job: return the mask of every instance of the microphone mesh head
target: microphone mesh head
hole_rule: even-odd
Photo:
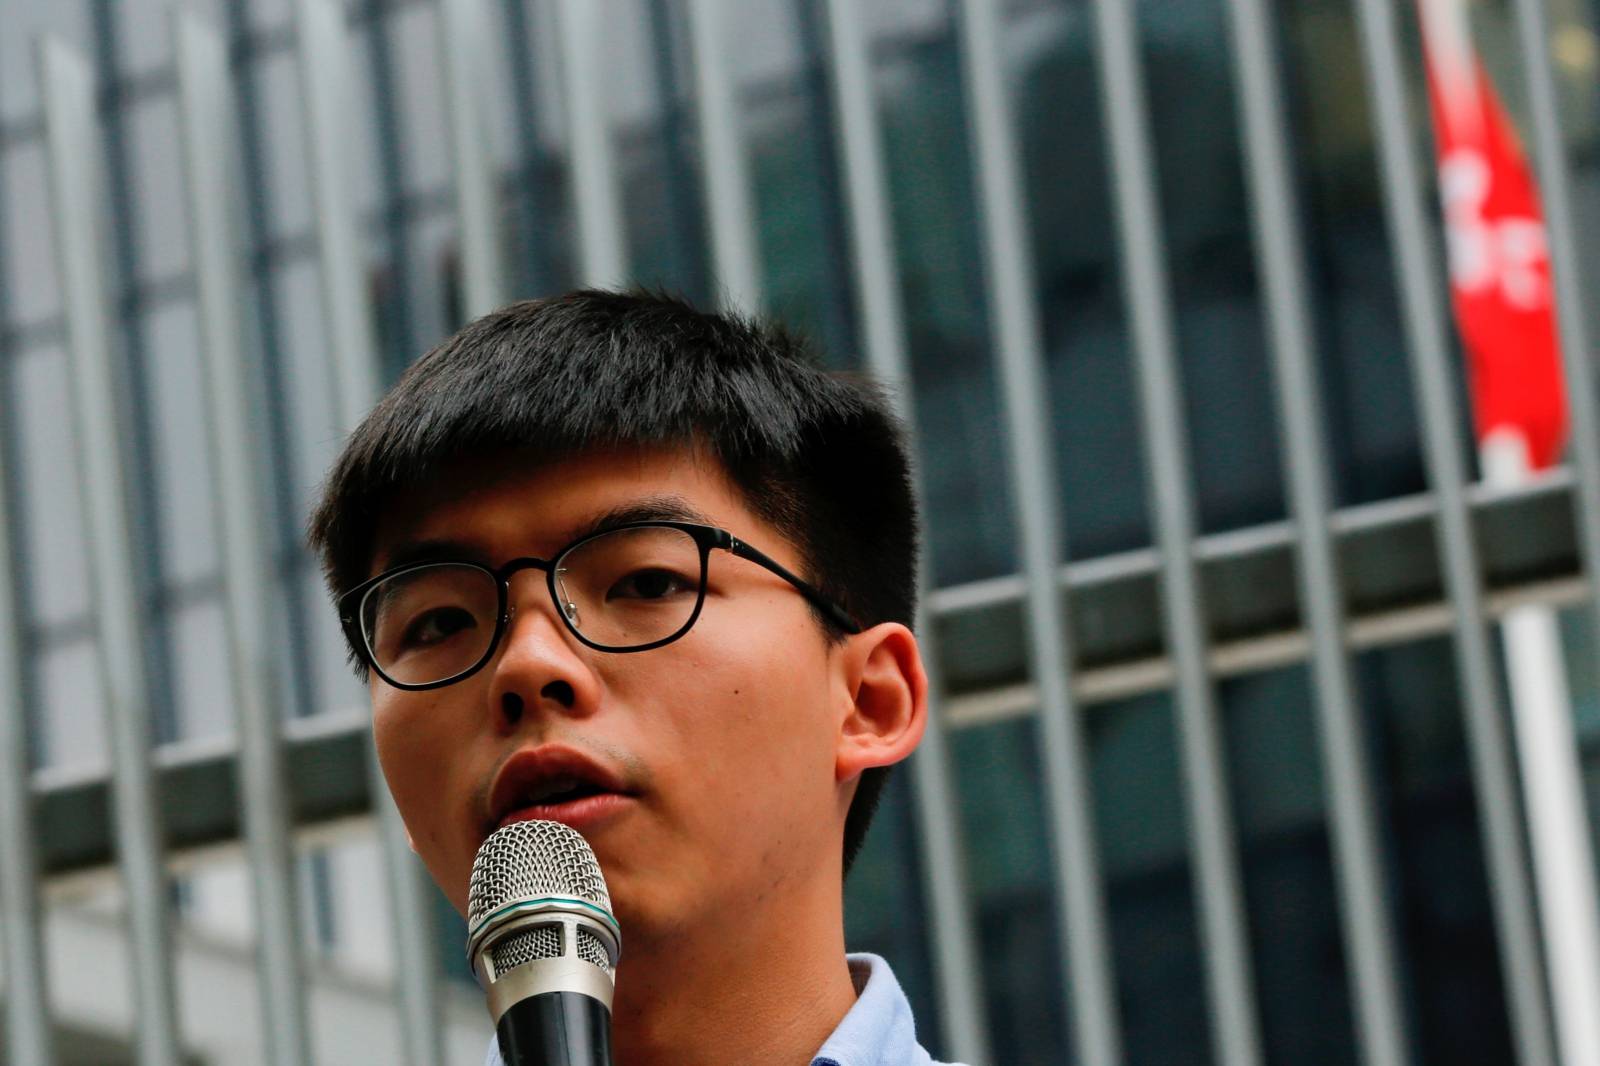
[[[567,897],[581,900],[611,913],[611,900],[598,862],[585,839],[574,829],[557,822],[534,820],[510,823],[491,833],[477,853],[470,879],[467,917],[469,930],[475,930],[481,921],[509,903],[546,897]]]

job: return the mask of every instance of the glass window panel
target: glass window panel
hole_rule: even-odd
[[[165,95],[145,102],[126,113],[131,148],[133,216],[139,258],[138,265],[140,280],[165,279],[188,269],[190,255],[185,184],[179,148],[179,121],[174,96]],[[166,19],[151,17],[149,21],[166,24]]]
[[[43,736],[43,765],[55,767],[103,767],[108,763],[109,749],[105,732],[104,708],[105,692],[96,646],[92,640],[79,640],[46,649],[40,653],[36,665],[45,712],[41,732]]]
[[[761,261],[768,310],[817,338],[824,360],[835,366],[858,366],[861,360],[853,320],[852,278],[838,265],[850,261],[835,156],[828,138],[833,134],[830,107],[822,82],[799,68],[799,57],[820,46],[820,23],[812,18],[802,32],[788,6],[779,11],[767,2],[755,6],[771,14],[775,24],[759,31],[751,28],[752,42],[739,48],[748,69],[736,72],[741,90],[742,128],[754,190],[757,250]],[[779,48],[772,35],[779,29],[793,39]]]
[[[58,0],[24,0],[19,4],[14,2],[6,6],[5,32],[0,34],[0,123],[33,117],[37,112],[39,104],[35,42],[38,36],[46,34],[54,35],[89,53],[93,42],[88,4],[63,3]]]
[[[330,953],[340,964],[354,971],[375,975],[389,974],[392,964],[390,902],[385,891],[373,892],[373,885],[387,885],[376,837],[364,834],[360,837],[343,841],[326,849],[331,893],[333,941]]]
[[[1146,453],[1135,392],[1136,382],[1124,300],[1089,23],[1063,4],[1036,7],[1011,20],[1005,42],[1020,85],[1017,102],[1055,422],[1055,444],[1070,554],[1075,557],[1138,547],[1151,537],[1144,488]],[[1238,160],[1229,54],[1216,43],[1226,39],[1220,6],[1193,2],[1147,5],[1142,20],[1156,169],[1188,431],[1186,445],[1201,529],[1212,531],[1276,519],[1283,513],[1273,402],[1254,281],[1248,207]],[[1061,112],[1063,99],[1085,100],[1087,106]]]
[[[503,203],[509,291],[523,297],[562,291],[575,283],[573,237],[565,160],[554,154],[564,138],[559,112],[565,95],[560,82],[557,38],[550,5],[526,0],[506,6],[504,18],[504,41],[498,57],[507,62],[504,100],[509,126],[507,138],[501,142],[503,165],[510,180]]]
[[[797,5],[789,0],[749,0],[726,8],[728,24],[723,31],[724,39],[731,45],[728,56],[729,70],[737,85],[747,95],[776,80],[791,78],[799,72],[805,59],[797,18]]]
[[[143,324],[152,385],[149,396],[156,463],[155,476],[161,573],[168,582],[189,582],[215,574],[221,566],[215,516],[211,446],[206,422],[208,405],[199,349],[198,325],[194,305],[186,303],[165,305],[147,315]]]
[[[937,0],[881,0],[880,2],[863,6],[861,10],[865,32],[872,38],[884,37],[895,39],[929,33],[943,32],[949,16],[949,5]]]
[[[523,53],[512,30],[512,17],[508,12],[508,4],[489,5],[487,21],[490,47],[477,59],[484,67],[484,82],[497,89],[480,102],[487,117],[488,140],[492,157],[503,170],[509,170],[522,163],[518,127],[522,102],[517,99],[516,87],[518,83],[511,65],[512,57],[519,68],[540,63],[538,56]]]
[[[713,301],[709,278],[710,267],[698,169],[689,166],[681,154],[682,144],[672,145],[649,132],[626,137],[620,145],[619,161],[623,174],[623,206],[631,249],[631,277],[638,285],[661,287],[695,301],[697,306],[711,308]]]
[[[1273,391],[1256,288],[1249,204],[1243,176],[1233,88],[1232,52],[1221,45],[1228,33],[1224,5],[1203,0],[1186,0],[1180,3],[1147,3],[1141,11],[1155,160],[1186,407],[1189,452],[1200,525],[1207,532],[1278,519],[1285,514],[1276,443]]]
[[[1009,21],[1002,43],[1018,87],[1015,100],[1050,393],[1054,454],[1069,556],[1079,558],[1142,546],[1150,540],[1144,484],[1144,449],[1135,401],[1131,343],[1124,320],[1096,80],[1089,21],[1062,4]],[[1080,100],[1081,106],[1062,109],[1062,100]]]
[[[984,992],[995,1061],[1026,1066],[1051,1066],[1069,1060],[1061,991],[1066,983],[1049,878],[1049,847],[1031,721],[1014,721],[955,732],[950,736],[972,892],[976,899],[977,937],[984,968]]]
[[[404,169],[404,188],[408,193],[449,187],[453,179],[452,143],[447,118],[448,97],[443,77],[439,20],[432,6],[420,5],[401,9],[389,17],[386,29],[394,60],[398,114]]]
[[[573,213],[569,184],[569,172],[563,157],[542,154],[533,165],[533,178],[520,190],[514,190],[509,197],[513,224],[508,237],[509,252],[507,259],[513,294],[519,297],[532,297],[560,293],[580,284],[576,225]]]
[[[1164,692],[1086,708],[1097,832],[1111,926],[1113,956],[1128,1063],[1207,1063],[1211,1062],[1202,957],[1196,916],[1180,761],[1171,697]]]
[[[988,329],[980,297],[983,285],[966,144],[958,58],[947,19],[936,34],[880,40],[875,76],[912,373],[923,454],[921,465],[931,569],[936,585],[954,584],[1013,572],[1015,534],[1009,499],[1009,478],[994,367],[988,355]],[[1074,544],[1076,531],[1069,526],[1068,541]]]
[[[1231,680],[1219,685],[1234,811],[1240,841],[1252,958],[1267,1061],[1343,1063],[1358,1060],[1343,940],[1325,810],[1314,701],[1305,667],[1297,667]]]
[[[618,132],[636,130],[644,123],[655,120],[659,113],[659,102],[651,67],[651,44],[648,22],[639,0],[598,0],[604,9],[600,47],[606,105]],[[744,4],[729,6],[729,14],[743,9]]]
[[[652,121],[630,127],[620,142],[624,208],[631,243],[633,275],[641,285],[666,287],[705,307],[712,305],[707,223],[703,207],[703,177],[696,151],[700,136],[694,110],[692,72],[688,66],[687,27],[664,0],[635,0],[633,18],[644,31],[637,61],[649,75]]]
[[[278,691],[282,700],[281,713],[287,719],[314,713],[317,708],[310,687],[311,666],[306,662],[303,652],[307,638],[291,598],[299,595],[295,572],[285,572],[279,564],[274,567],[274,580],[269,587],[270,602],[267,607],[270,624],[270,635],[275,655]],[[311,610],[324,609],[333,613],[325,598],[309,606]],[[293,549],[297,554],[306,550],[296,544]],[[275,563],[282,558],[281,552],[274,555]]]
[[[562,80],[561,46],[555,11],[556,5],[545,0],[522,0],[531,38],[534,90],[534,103],[539,112],[537,125],[547,147],[553,149],[566,144],[565,87]]]
[[[1404,351],[1403,332],[1385,226],[1368,102],[1362,87],[1349,76],[1362,60],[1351,8],[1320,0],[1285,11],[1283,40],[1289,126],[1294,136],[1306,228],[1307,253],[1320,349],[1322,387],[1338,503],[1351,504],[1425,489],[1408,366],[1394,354]]]
[[[233,734],[234,730],[234,708],[231,652],[224,608],[220,598],[183,605],[172,621],[172,642],[176,668],[174,695],[177,706],[178,735],[185,739]]]
[[[267,208],[269,233],[275,237],[309,231],[312,221],[312,205],[302,98],[297,55],[293,50],[284,50],[261,57],[250,71],[263,125],[262,175]]]
[[[299,891],[303,901],[302,914],[302,948],[308,956],[314,957],[329,950],[334,942],[329,867],[326,849],[320,845],[306,843],[302,840],[297,842],[297,875]]]
[[[244,0],[243,5],[248,14],[251,26],[256,29],[264,30],[284,27],[293,20],[293,0]]]
[[[61,300],[50,219],[50,198],[47,181],[47,164],[42,139],[35,139],[0,154],[0,193],[5,197],[0,209],[6,221],[5,240],[2,247],[7,310],[15,323],[32,323],[61,313]]]
[[[1014,532],[1004,440],[996,430],[1001,418],[991,376],[980,348],[967,347],[968,369],[947,375],[938,373],[920,375],[915,381],[921,455],[919,468],[924,494],[924,535],[929,547],[933,579],[941,587],[1011,573],[1014,568]],[[913,362],[920,367],[932,362],[934,351],[930,345]]]
[[[344,128],[349,141],[349,177],[356,204],[365,217],[385,208],[381,157],[378,152],[379,83],[374,74],[374,32],[388,32],[389,17],[373,17],[352,23],[349,30],[347,57],[350,100],[352,113]],[[406,140],[405,117],[403,111],[400,120],[402,143]],[[403,87],[397,84],[394,91],[401,92]]]
[[[294,507],[291,520],[300,523],[313,502],[315,491],[337,454],[344,435],[335,406],[333,369],[325,335],[320,266],[314,258],[299,258],[279,268],[277,279],[279,342],[289,428],[294,450],[290,457]]]
[[[454,288],[460,284],[458,265],[457,222],[454,212],[428,214],[409,221],[410,270],[411,291],[397,295],[406,301],[418,350],[399,353],[405,365],[413,361],[459,326],[453,316],[460,305],[459,294]]]
[[[307,667],[312,670],[317,702],[315,713],[347,712],[353,709],[366,712],[368,697],[364,686],[356,676],[348,659],[347,645],[318,569],[308,563],[297,577],[298,589],[304,600],[309,643]]]
[[[28,605],[35,620],[49,624],[86,615],[90,600],[83,521],[73,435],[73,417],[66,353],[54,347],[19,354],[13,359],[10,410],[19,428],[21,484],[18,502],[22,512],[21,542],[26,562],[24,579]]]
[[[1586,604],[1559,612],[1562,645],[1573,703],[1574,727],[1581,745],[1600,746],[1600,662],[1596,662],[1593,617]]]
[[[1263,322],[1249,294],[1183,297],[1179,283],[1177,328],[1180,351],[1201,353],[1197,358],[1183,360],[1185,415],[1189,434],[1187,456],[1200,533],[1209,533],[1282,519],[1286,513],[1270,369],[1266,365]]]
[[[160,7],[147,2],[124,2],[111,5],[118,51],[118,62],[126,75],[141,75],[153,73],[172,60],[171,21]],[[211,26],[221,28],[227,25],[224,0],[186,0],[184,8],[201,14]]]
[[[1423,1062],[1508,1062],[1514,1059],[1475,796],[1450,643],[1435,639],[1365,652],[1355,658],[1358,691],[1373,729],[1372,741],[1394,861],[1395,911],[1407,958],[1413,1026]]]
[[[464,918],[442,892],[434,891],[432,895],[432,910],[441,948],[439,955],[442,963],[442,971],[445,977],[475,992],[480,990],[463,946],[467,943],[468,933]]]
[[[252,878],[248,861],[242,855],[236,858],[208,863],[195,869],[185,877],[184,905],[181,914],[184,924],[206,936],[220,939],[238,946],[248,946],[254,938],[254,914],[251,894]]]

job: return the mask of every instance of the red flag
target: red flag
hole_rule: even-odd
[[[1530,464],[1536,470],[1556,462],[1566,439],[1566,409],[1546,237],[1537,189],[1510,120],[1473,50],[1459,0],[1420,0],[1428,85],[1439,161],[1439,180],[1445,218],[1453,306],[1468,359],[1477,434],[1481,443],[1494,430],[1515,430],[1526,442]]]

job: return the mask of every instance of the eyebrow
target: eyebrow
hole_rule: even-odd
[[[563,547],[589,536],[632,523],[664,521],[677,521],[710,525],[712,521],[680,495],[660,494],[630,501],[591,516],[568,527],[560,539]],[[443,561],[468,561],[492,568],[498,562],[489,558],[481,547],[472,542],[445,536],[398,542],[385,556],[377,573],[416,563]]]
[[[570,544],[584,537],[632,523],[664,521],[677,521],[708,525],[713,524],[709,518],[697,509],[684,497],[672,494],[659,494],[638,499],[607,510],[569,528],[562,543]]]

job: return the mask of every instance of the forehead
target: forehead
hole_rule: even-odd
[[[391,501],[379,513],[370,573],[380,572],[418,543],[450,542],[493,561],[523,555],[549,556],[605,517],[643,505],[653,517],[673,517],[726,527],[750,537],[753,527],[783,555],[789,555],[775,533],[755,516],[719,462],[700,450],[689,448],[651,449],[628,448],[590,451],[554,462],[537,460],[525,455],[507,454],[453,464],[426,484]]]

